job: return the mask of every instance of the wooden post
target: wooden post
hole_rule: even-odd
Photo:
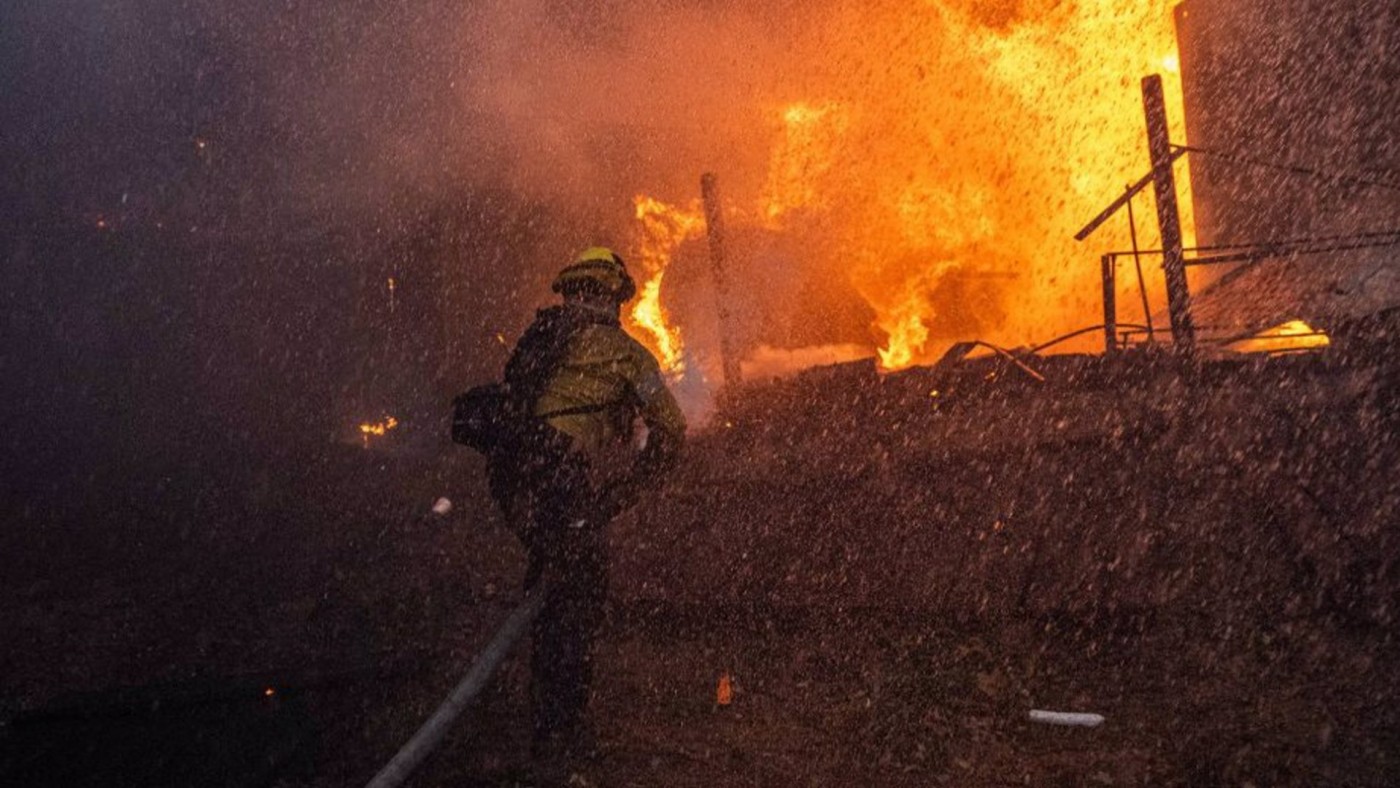
[[[1105,355],[1114,355],[1117,349],[1116,330],[1116,261],[1112,255],[1106,254],[1101,257],[1101,264],[1103,296]]]
[[[734,342],[730,295],[725,270],[724,234],[721,203],[717,187],[716,176],[712,173],[704,173],[701,180],[701,185],[717,306],[722,367],[725,386],[731,388],[741,383],[741,369]]]
[[[1195,333],[1190,311],[1190,296],[1185,271],[1183,246],[1172,165],[1173,161],[1161,76],[1151,74],[1142,80],[1142,89],[1162,245],[1169,314],[1174,344],[1183,354],[1192,355],[1195,349]]]

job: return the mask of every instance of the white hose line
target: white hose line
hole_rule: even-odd
[[[1034,709],[1029,712],[1028,719],[1033,722],[1062,726],[1081,727],[1096,727],[1102,724],[1105,720],[1104,716],[1093,713],[1085,713],[1063,712]]]
[[[544,598],[543,588],[538,588],[529,593],[501,626],[488,644],[480,653],[465,676],[433,714],[414,735],[368,784],[367,788],[398,788],[440,743],[453,723],[488,682],[515,644],[526,632],[531,621],[539,614]]]

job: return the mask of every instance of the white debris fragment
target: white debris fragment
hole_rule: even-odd
[[[1101,714],[1089,713],[1063,712],[1033,709],[1029,713],[1028,717],[1030,721],[1053,725],[1083,727],[1097,727],[1106,720]]]
[[[444,516],[450,513],[453,507],[451,500],[445,497],[439,497],[432,506],[432,512],[440,516]]]

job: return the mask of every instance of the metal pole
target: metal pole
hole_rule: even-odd
[[[466,675],[433,714],[391,760],[368,784],[368,788],[396,788],[404,783],[412,773],[442,741],[451,725],[486,684],[514,645],[526,632],[530,623],[541,611],[546,589],[536,587],[511,614],[477,658]]]
[[[1129,199],[1127,206],[1133,255],[1140,294],[1144,315],[1144,320],[1147,327],[1149,342],[1155,342],[1155,332],[1143,272],[1137,237],[1135,215],[1131,199]]]
[[[1103,292],[1104,327],[1105,345],[1105,355],[1114,355],[1117,351],[1116,328],[1116,306],[1115,259],[1111,254],[1106,254],[1101,257],[1101,265]]]
[[[1163,250],[1163,261],[1168,299],[1168,307],[1174,344],[1183,354],[1193,355],[1195,347],[1195,334],[1190,312],[1190,297],[1185,272],[1183,246],[1172,165],[1173,160],[1161,76],[1149,75],[1141,81],[1149,147],[1153,169],[1153,178]]]
[[[732,387],[741,382],[741,372],[737,350],[734,346],[732,315],[730,308],[730,296],[725,268],[724,234],[721,203],[718,191],[716,176],[712,173],[704,173],[701,180],[701,185],[716,297],[719,326],[722,368],[725,386]]]

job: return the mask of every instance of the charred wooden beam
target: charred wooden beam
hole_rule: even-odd
[[[1105,350],[1105,355],[1113,355],[1117,349],[1116,330],[1116,262],[1112,255],[1105,254],[1101,258],[1101,273],[1102,277]]]
[[[701,185],[714,282],[719,326],[722,367],[725,387],[733,387],[741,382],[741,368],[734,337],[730,295],[725,269],[725,244],[722,213],[722,204],[719,196],[716,176],[712,173],[704,173],[701,180]]]
[[[1185,272],[1184,253],[1173,170],[1173,153],[1169,138],[1168,125],[1161,76],[1151,74],[1142,80],[1142,90],[1162,247],[1169,313],[1174,344],[1185,355],[1194,354],[1195,334],[1190,311],[1190,296]]]

